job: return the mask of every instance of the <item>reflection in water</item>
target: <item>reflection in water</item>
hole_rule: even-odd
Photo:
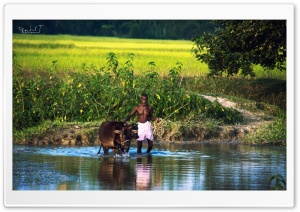
[[[145,164],[143,162],[142,157],[137,157],[136,168],[136,190],[148,190],[151,188],[152,174],[152,157],[150,154],[147,156],[147,160]]]
[[[103,157],[101,160],[98,175],[99,185],[102,190],[151,190],[152,172],[152,156],[148,155],[147,157],[137,157],[136,159],[135,170],[130,169],[130,165],[133,161],[129,162],[129,159],[110,157]]]
[[[286,180],[286,149],[279,147],[263,147],[224,143],[218,144],[201,143],[197,144],[174,144],[156,145],[150,154],[137,155],[135,145],[130,150],[128,158],[115,158],[113,153],[106,157],[96,155],[98,147],[91,146],[85,147],[42,147],[14,146],[13,153],[13,190],[271,190],[270,177],[279,174]]]
[[[133,190],[135,185],[134,176],[135,178],[134,172],[130,170],[129,162],[130,161],[122,158],[107,157],[103,157],[101,162],[98,174],[98,178],[100,187],[104,190]]]

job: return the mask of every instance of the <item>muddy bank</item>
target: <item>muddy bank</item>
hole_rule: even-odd
[[[36,136],[30,136],[29,138],[25,138],[21,140],[14,139],[14,144],[31,145],[36,145],[40,146],[49,145],[65,145],[63,146],[72,145],[70,146],[76,145],[81,146],[79,145],[100,144],[100,142],[97,134],[98,128],[99,127],[81,127],[77,125],[74,126],[66,126],[57,128],[53,128],[43,133]]]
[[[188,127],[190,128],[175,133],[170,130],[165,132],[162,137],[155,136],[155,142],[170,142],[195,141],[199,142],[204,141],[210,141],[214,142],[221,141],[236,141],[241,142],[245,135],[246,135],[253,130],[240,127],[220,127],[216,130],[203,127],[197,125],[193,125]],[[66,146],[71,145],[86,145],[95,144],[99,145],[100,143],[97,133],[98,128],[81,129],[77,129],[71,126],[63,129],[55,130],[36,137],[21,140],[17,140],[13,143],[17,144],[32,145],[44,146],[45,145],[62,145]]]
[[[233,142],[243,142],[244,138],[248,135],[255,132],[258,128],[255,126],[244,125],[236,126],[223,126],[209,127],[198,124],[181,125],[178,123],[171,123],[171,125],[167,125],[162,134],[159,134],[156,130],[154,133],[156,142],[182,142],[187,141],[200,142],[204,141],[217,142],[227,142],[225,141]],[[100,141],[97,134],[98,130],[98,127],[84,127],[75,125],[77,126],[66,126],[62,128],[56,129],[55,128],[48,132],[43,133],[43,134],[26,139],[13,141],[15,144],[32,145],[44,146],[47,145],[62,145],[66,146],[71,145],[88,145],[93,144],[100,145]]]
[[[272,121],[265,121],[262,116],[248,111],[240,107],[234,102],[229,101],[228,99],[216,97],[201,95],[211,101],[218,101],[223,106],[235,109],[243,115],[244,120],[243,124],[233,125],[225,125],[221,126],[212,124],[208,124],[201,122],[193,122],[189,123],[181,122],[172,122],[164,119],[160,126],[153,122],[154,128],[155,142],[182,142],[186,141],[199,142],[207,141],[205,142],[245,142],[246,137],[252,134],[255,134],[257,130],[263,126],[271,123]],[[87,126],[83,123],[82,125],[66,125],[58,127],[54,127],[42,133],[23,139],[14,139],[14,144],[35,145],[41,146],[46,145],[88,145],[93,144],[100,145],[100,141],[97,134],[100,123],[94,124],[91,126]]]

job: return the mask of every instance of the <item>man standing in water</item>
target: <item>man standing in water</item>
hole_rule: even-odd
[[[148,95],[146,94],[142,94],[140,100],[141,100],[141,104],[137,105],[127,117],[125,118],[124,123],[130,119],[135,113],[137,113],[138,123],[138,134],[139,138],[137,139],[138,143],[137,154],[141,153],[142,146],[143,140],[147,140],[148,144],[147,153],[148,153],[152,150],[154,137],[153,136],[153,129],[150,121],[155,121],[156,119],[153,114],[153,109],[148,103]]]

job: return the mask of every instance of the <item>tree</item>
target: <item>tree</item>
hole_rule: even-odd
[[[103,36],[108,36],[128,38],[155,39],[181,39],[190,40],[198,34],[201,35],[205,32],[213,32],[213,25],[207,20],[13,20],[13,33],[23,33],[21,28],[28,29],[33,28],[42,24],[42,29],[41,33],[46,34],[61,34],[80,35]]]
[[[131,25],[130,33],[130,37],[135,38],[141,38],[141,33],[139,25],[135,23],[136,24]]]
[[[210,76],[219,76],[226,72],[228,76],[236,75],[240,72],[244,76],[248,75],[255,76],[253,70],[253,65],[260,64],[263,68],[272,70],[276,68],[280,70],[285,70],[286,54],[286,20],[235,20],[231,21],[217,21],[213,22],[220,25],[215,30],[215,34],[205,34],[202,36],[198,36],[193,40],[194,44],[193,51],[196,58],[202,62],[207,63],[210,70]]]

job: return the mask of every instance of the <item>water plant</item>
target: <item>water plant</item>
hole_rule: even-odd
[[[274,190],[285,190],[286,188],[286,181],[282,175],[278,174],[271,176],[269,180],[269,183],[272,184],[271,189]]]

